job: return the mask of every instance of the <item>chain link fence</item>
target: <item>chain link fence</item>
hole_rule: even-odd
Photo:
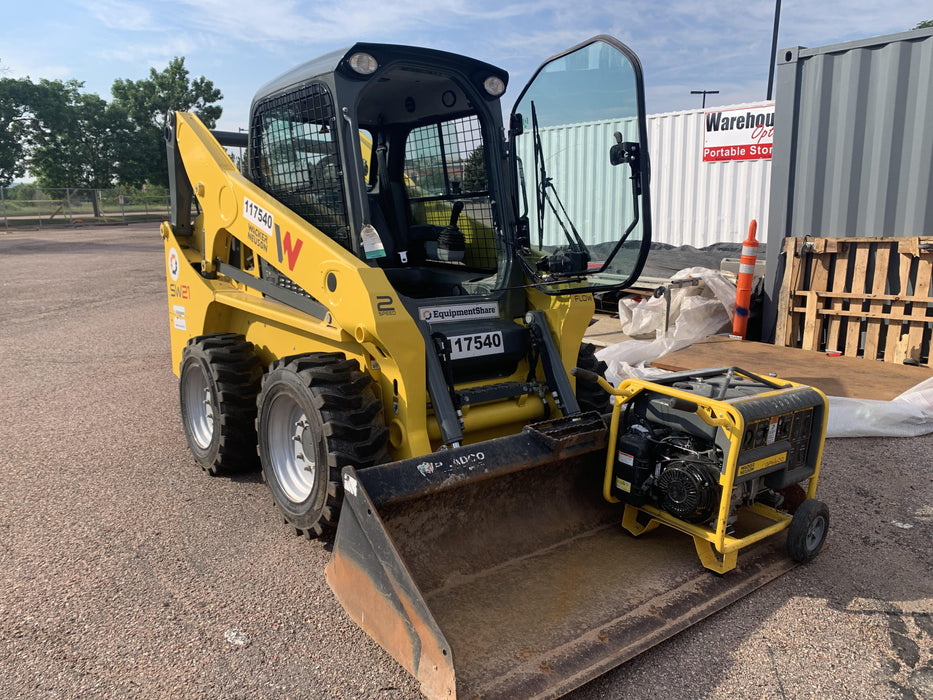
[[[10,187],[0,187],[0,220],[6,229],[28,229],[50,227],[73,227],[89,225],[120,224],[151,220],[155,221],[169,218],[170,197],[166,188],[149,188],[137,190],[121,189],[40,188],[28,185],[15,185]]]

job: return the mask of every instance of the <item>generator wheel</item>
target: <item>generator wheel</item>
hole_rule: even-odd
[[[257,466],[255,429],[256,399],[262,373],[260,361],[253,351],[253,345],[241,335],[226,333],[191,338],[183,351],[180,371],[179,392],[182,423],[189,448],[200,466],[211,475],[241,472]]]
[[[256,428],[262,472],[278,509],[297,534],[310,538],[320,536],[336,527],[343,496],[340,474],[341,467],[349,465],[359,468],[387,461],[388,432],[383,423],[381,402],[377,397],[370,376],[361,372],[357,360],[347,360],[342,353],[311,353],[277,360],[263,379],[258,405]]]
[[[800,504],[795,513],[788,528],[787,545],[787,551],[791,558],[800,563],[807,563],[813,560],[822,548],[828,532],[829,522],[829,511],[827,505],[816,499],[807,499]]]
[[[580,377],[576,377],[576,395],[578,404],[582,412],[595,411],[604,414],[611,411],[611,395],[596,383],[587,381]],[[578,355],[577,367],[595,373],[604,378],[607,368],[607,364],[595,357],[596,347],[590,343],[583,343],[580,348]]]

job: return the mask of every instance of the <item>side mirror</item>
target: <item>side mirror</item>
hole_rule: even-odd
[[[641,195],[642,191],[641,182],[641,162],[640,145],[636,142],[623,142],[621,134],[615,131],[614,136],[616,143],[610,148],[610,162],[613,167],[627,162],[631,168],[631,175],[636,196]]]
[[[632,165],[633,171],[639,170],[640,164],[640,145],[636,142],[623,142],[620,132],[615,132],[614,136],[617,143],[610,148],[610,163],[614,166],[626,163]]]
[[[531,243],[530,228],[528,217],[524,215],[519,218],[517,225],[517,241],[518,246],[525,249],[530,248]]]
[[[510,138],[524,134],[523,118],[521,114],[513,112],[510,116],[509,126]]]

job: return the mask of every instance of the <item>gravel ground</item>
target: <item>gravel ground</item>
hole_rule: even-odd
[[[324,581],[326,546],[292,537],[276,516],[266,488],[257,475],[212,479],[199,470],[187,453],[178,414],[176,380],[171,371],[161,241],[155,226],[0,233],[3,302],[0,315],[0,588],[0,698],[204,697],[209,698],[419,698],[418,684],[347,618]],[[827,444],[821,492],[832,514],[830,541],[821,556],[694,627],[571,694],[577,700],[604,698],[933,698],[933,435],[920,438],[831,440]]]

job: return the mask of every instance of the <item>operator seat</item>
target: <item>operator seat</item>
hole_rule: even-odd
[[[379,195],[371,193],[368,197],[371,225],[375,228],[379,235],[385,250],[386,256],[378,260],[381,267],[403,264],[398,253],[405,250],[405,242],[390,225],[380,201]]]

